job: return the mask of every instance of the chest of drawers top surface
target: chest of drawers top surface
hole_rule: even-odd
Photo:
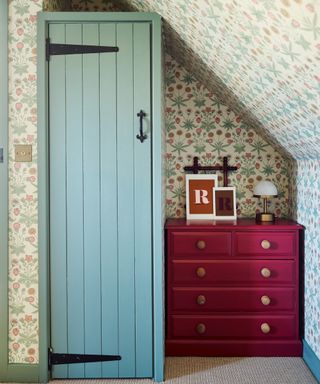
[[[184,229],[189,228],[193,230],[211,230],[231,230],[233,229],[238,230],[265,230],[270,231],[274,230],[276,231],[280,229],[285,230],[303,229],[303,226],[292,220],[288,219],[276,219],[276,221],[272,223],[256,223],[255,219],[245,218],[241,219],[233,221],[224,221],[202,220],[192,220],[188,221],[184,219],[168,219],[166,222],[166,229]]]

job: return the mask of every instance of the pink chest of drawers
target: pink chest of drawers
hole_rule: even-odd
[[[240,219],[236,222],[223,223],[195,222],[188,224],[183,219],[169,219],[166,224],[166,310],[166,355],[231,356],[301,356],[302,349],[299,331],[299,250],[301,246],[299,242],[303,227],[292,221],[280,220],[273,224],[256,224],[254,220]]]

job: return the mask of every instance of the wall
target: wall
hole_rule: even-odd
[[[305,339],[311,347],[316,355],[320,358],[320,262],[320,159],[315,159],[311,160],[299,160],[293,169],[292,178],[295,182],[293,194],[296,198],[295,205],[296,219],[305,226],[305,272],[304,276],[305,280]]]
[[[36,97],[36,14],[42,7],[41,1],[15,0],[9,2],[9,363],[36,363],[38,359],[38,282],[37,193],[37,120]],[[14,163],[14,144],[31,144],[33,148],[33,161],[29,163]]]
[[[279,195],[278,199],[273,199],[271,204],[277,216],[288,216],[288,170],[291,160],[284,157],[250,128],[229,108],[221,103],[218,95],[213,93],[196,80],[195,76],[189,73],[167,54],[165,63],[166,85],[165,109],[167,137],[166,170],[167,181],[166,185],[167,217],[185,217],[185,173],[183,167],[192,164],[193,156],[198,156],[201,165],[211,165],[222,164],[222,156],[228,156],[230,165],[238,165],[238,171],[229,174],[229,184],[237,187],[237,213],[239,217],[253,217],[256,211],[262,208],[258,199],[253,198],[253,187],[260,179],[269,179],[276,184]],[[223,186],[222,175],[218,173],[220,186]]]
[[[39,323],[38,308],[38,252],[37,203],[37,123],[36,54],[36,13],[42,10],[42,0],[10,0],[9,5],[9,24],[8,28],[9,40],[9,184],[9,326],[9,363],[29,363],[34,364],[38,362]],[[19,163],[14,161],[14,144],[32,144],[32,163]],[[52,1],[45,4],[47,10],[60,10],[64,5],[64,1]]]

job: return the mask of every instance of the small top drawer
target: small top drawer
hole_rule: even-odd
[[[231,256],[232,249],[231,244],[231,233],[223,232],[171,232],[169,240],[173,257],[185,257],[190,255],[206,256],[216,255],[223,256]]]
[[[247,256],[273,256],[285,258],[293,258],[295,254],[295,239],[296,241],[295,233],[285,232],[281,233],[267,232],[235,232],[235,255],[244,257]]]

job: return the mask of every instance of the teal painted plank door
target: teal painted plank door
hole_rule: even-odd
[[[88,378],[153,377],[152,291],[151,194],[151,121],[150,24],[146,22],[91,23],[53,23],[49,25],[49,35],[52,43],[62,43],[119,46],[119,52],[95,54],[51,56],[49,63],[49,141],[50,163],[50,277],[51,345],[55,353],[105,354],[122,356],[120,361],[53,366],[52,378]],[[142,143],[135,137],[139,132],[139,120],[137,113],[142,109],[147,115],[144,119],[144,128],[148,138]]]

